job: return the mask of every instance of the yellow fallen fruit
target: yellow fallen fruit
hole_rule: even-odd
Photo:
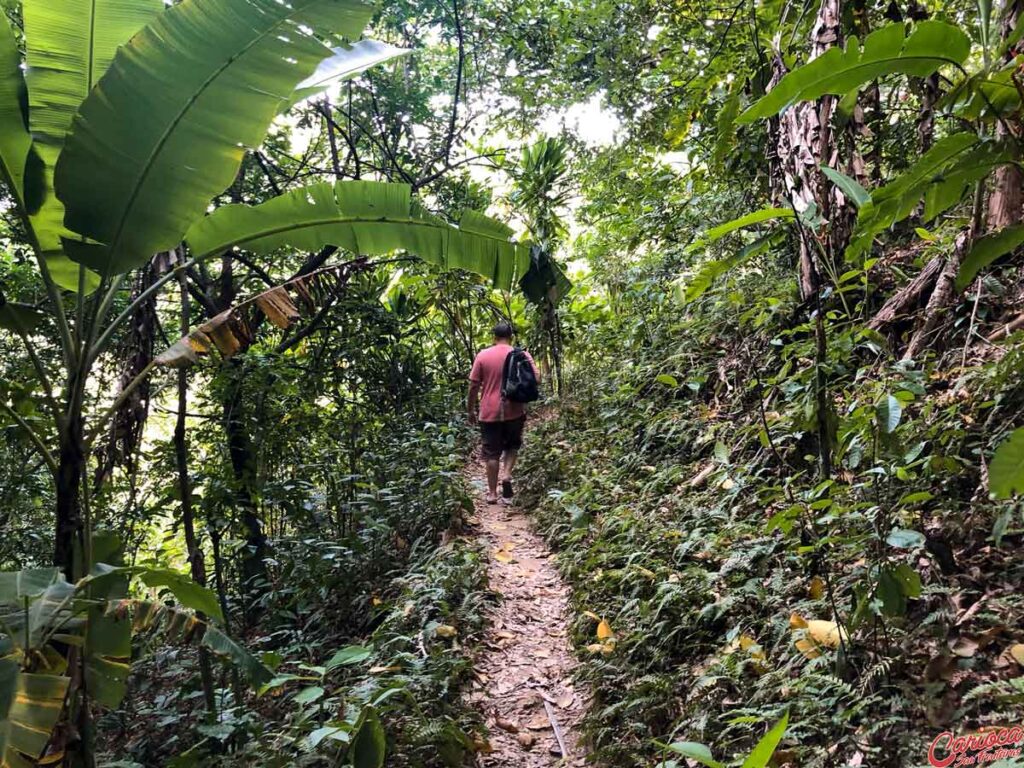
[[[1017,643],[1009,648],[1009,652],[1013,659],[1020,665],[1024,666],[1024,643]]]
[[[609,623],[604,620],[600,620],[596,632],[598,639],[605,640],[614,637],[614,633]]]
[[[456,636],[457,632],[456,628],[450,625],[438,625],[435,629],[435,634],[440,637],[448,638]]]
[[[823,596],[825,588],[825,584],[823,580],[820,576],[814,576],[809,583],[808,591],[811,598],[816,600],[819,599]]]
[[[805,629],[803,635],[795,638],[795,646],[806,658],[811,659],[819,657],[821,647],[838,648],[842,642],[848,641],[848,634],[833,621],[819,620],[805,620],[794,613],[790,620],[791,627],[796,630]]]

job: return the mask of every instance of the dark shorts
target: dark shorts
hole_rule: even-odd
[[[482,441],[482,455],[484,459],[494,460],[500,458],[504,450],[518,450],[522,444],[522,438],[525,421],[525,416],[516,419],[507,421],[487,422],[480,422],[480,426]]]

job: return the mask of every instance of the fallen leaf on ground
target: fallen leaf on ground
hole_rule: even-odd
[[[496,726],[501,729],[510,733],[518,733],[520,729],[518,724],[512,721],[500,718],[497,718],[495,722]]]
[[[599,640],[605,640],[614,636],[614,633],[609,623],[602,619],[598,624],[596,633]]]
[[[532,748],[536,740],[535,736],[532,734],[527,732],[524,732],[517,734],[517,740],[521,747],[528,750]]]

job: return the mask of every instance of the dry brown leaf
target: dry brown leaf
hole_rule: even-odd
[[[271,323],[280,329],[289,329],[292,324],[300,319],[300,314],[285,288],[281,286],[277,286],[259,295],[255,299],[257,305]]]
[[[513,721],[500,718],[496,718],[495,725],[499,728],[510,733],[518,733],[520,729],[519,725]]]
[[[537,715],[526,724],[526,728],[533,730],[545,730],[550,729],[550,722],[545,714],[541,714]]]
[[[526,732],[517,734],[517,741],[522,748],[528,750],[534,746],[536,738],[533,734]]]
[[[560,708],[564,709],[569,707],[573,704],[575,696],[572,692],[565,693],[557,699],[556,703]]]

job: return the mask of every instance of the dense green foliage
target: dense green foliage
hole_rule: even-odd
[[[9,1],[0,20],[0,177],[0,748],[6,765],[62,762],[76,766],[460,766],[488,747],[482,716],[462,701],[489,599],[484,559],[465,524],[473,502],[462,471],[475,439],[463,419],[465,375],[495,318],[513,319],[550,383],[548,413],[528,435],[520,501],[555,548],[572,596],[571,633],[593,698],[584,725],[591,763],[610,766],[922,766],[934,736],[1019,723],[1024,715],[1020,491],[1024,490],[1023,359],[1022,3],[741,0],[733,5],[596,0],[362,3],[358,0]]]

